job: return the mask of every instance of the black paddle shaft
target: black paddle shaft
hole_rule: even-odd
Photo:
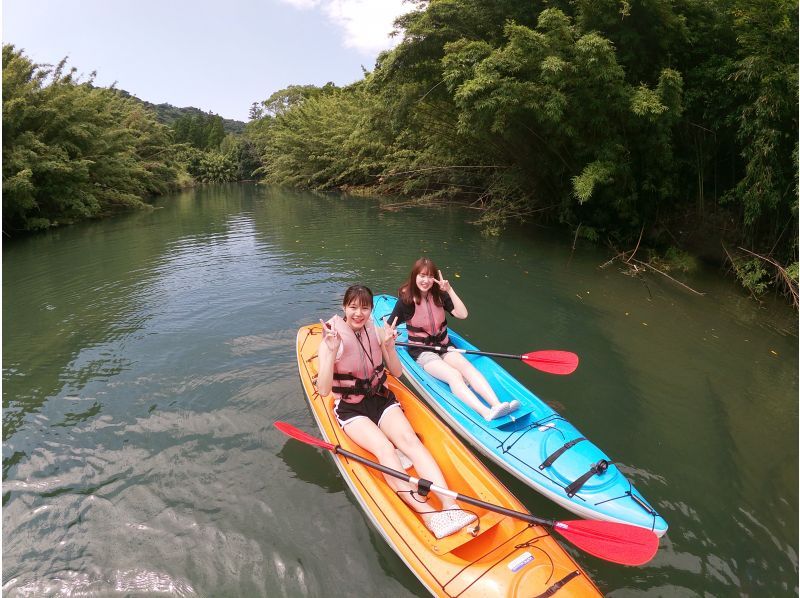
[[[557,521],[536,517],[529,514],[513,510],[458,493],[448,489],[439,487],[427,480],[416,478],[404,473],[385,466],[344,449],[339,446],[334,446],[334,452],[391,476],[405,481],[418,487],[432,490],[438,494],[446,495],[454,499],[471,505],[534,524],[556,527]]]
[[[523,359],[524,355],[518,355],[502,353],[489,352],[476,350],[460,349],[455,349],[455,352],[462,353],[498,357],[517,359]],[[443,353],[448,352],[448,348],[440,346],[433,346],[396,341],[395,344],[399,346],[404,346],[424,350],[428,350]]]

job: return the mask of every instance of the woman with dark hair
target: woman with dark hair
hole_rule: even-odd
[[[323,323],[323,338],[318,351],[319,370],[316,384],[318,392],[323,396],[333,393],[335,399],[334,413],[339,423],[350,438],[360,446],[375,455],[380,463],[395,470],[405,469],[401,459],[406,456],[415,467],[419,477],[429,480],[438,486],[447,487],[442,472],[430,453],[416,435],[397,400],[386,384],[386,369],[397,378],[402,374],[402,367],[395,349],[396,323],[384,322],[383,329],[377,329],[372,322],[373,295],[370,289],[361,285],[353,285],[346,290],[343,301],[344,318],[337,315]],[[425,502],[421,502],[412,495],[413,487],[408,483],[386,475],[387,482],[422,518],[428,528],[439,538],[452,534],[476,520],[476,515],[459,509],[452,498],[440,496],[444,511],[436,511]]]
[[[447,333],[446,312],[459,319],[464,319],[469,315],[466,306],[430,258],[422,257],[415,262],[408,278],[398,291],[398,300],[390,317],[393,326],[406,322],[409,342],[431,346],[446,347],[452,346]],[[461,353],[445,351],[441,352],[409,347],[409,354],[432,376],[449,384],[452,392],[461,400],[488,421],[507,415],[519,407],[519,402],[515,400],[507,403],[500,401],[486,379]],[[486,404],[479,399],[478,394]]]

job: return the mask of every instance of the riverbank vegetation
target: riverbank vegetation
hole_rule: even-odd
[[[75,68],[66,67],[66,59],[54,66],[35,64],[12,45],[3,45],[3,232],[5,239],[27,231],[39,230],[135,208],[147,208],[149,198],[200,182],[223,182],[250,178],[260,162],[250,143],[239,132],[225,132],[233,123],[195,109],[177,109],[168,105],[155,106],[142,101],[121,90],[94,86],[94,74],[81,81]]]
[[[620,253],[632,250],[638,239],[661,260],[686,252],[719,262],[729,258],[737,278],[755,294],[775,284],[795,298],[797,281],[798,38],[796,1],[774,0],[569,2],[438,0],[412,3],[417,9],[396,22],[404,41],[379,57],[375,69],[347,88],[289,88],[282,103],[277,94],[263,103],[281,107],[250,122],[250,135],[263,154],[263,174],[269,182],[318,189],[360,189],[380,193],[410,195],[423,202],[464,200],[482,209],[478,222],[490,233],[498,233],[511,218],[559,223],[579,236],[608,244]]]
[[[754,296],[776,287],[796,303],[798,272],[798,0],[624,0],[604,2],[547,0],[410,0],[410,12],[395,23],[402,42],[379,57],[373,70],[349,87],[293,85],[251,105],[250,121],[241,131],[217,116],[147,105],[123,92],[77,81],[72,70],[34,65],[12,46],[3,47],[3,229],[6,236],[144,204],[147,197],[193,183],[254,179],[301,188],[403,196],[395,205],[463,201],[478,209],[476,222],[488,234],[499,234],[510,221],[535,221],[564,227],[570,237],[604,243],[628,264],[634,255],[664,272],[690,268],[694,257],[723,263]]]
[[[157,123],[151,113],[132,99],[122,97],[110,89],[93,87],[91,77],[85,82],[77,82],[74,69],[66,69],[64,61],[54,67],[38,67],[10,45],[3,46],[3,233],[9,237],[19,231],[40,229],[144,205],[143,198],[151,194],[160,194],[175,189],[179,183],[179,174],[167,127]]]

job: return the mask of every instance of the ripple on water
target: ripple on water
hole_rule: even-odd
[[[198,595],[188,581],[173,577],[160,571],[139,569],[114,570],[106,574],[98,573],[90,574],[86,572],[66,570],[54,572],[51,578],[46,581],[34,581],[20,584],[18,578],[11,579],[3,585],[3,594],[13,597],[34,597],[58,595],[65,596],[106,596],[139,594],[173,596],[194,596]]]

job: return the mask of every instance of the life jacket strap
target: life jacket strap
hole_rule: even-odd
[[[339,380],[354,380],[353,386],[332,386],[331,391],[344,396],[354,395],[359,396],[370,394],[379,394],[383,391],[387,390],[385,384],[387,379],[387,375],[383,364],[379,364],[375,369],[369,379],[360,378],[347,374],[334,374],[334,379]]]
[[[369,380],[355,376],[351,374],[341,373],[333,373],[333,379],[338,380],[355,380],[357,384],[359,380],[366,380],[368,384],[368,382],[377,375],[383,374],[385,378],[385,368],[383,363],[381,363],[377,366],[376,366]]]
[[[443,342],[447,335],[447,327],[445,322],[437,333],[433,334],[429,334],[425,329],[409,325],[407,325],[407,329],[409,341],[417,342],[421,342],[425,344],[437,344]],[[413,334],[415,333],[422,333],[420,334]]]

